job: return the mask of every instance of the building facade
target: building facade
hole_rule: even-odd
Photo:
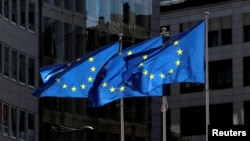
[[[39,43],[39,59],[40,67],[58,63],[64,63],[73,61],[87,53],[92,51],[119,39],[117,34],[122,33],[123,49],[160,34],[159,30],[160,24],[159,18],[160,12],[159,1],[147,0],[76,0],[72,1],[68,0],[42,0],[39,15],[40,26]],[[52,98],[39,98],[39,112],[40,120],[39,141],[51,141],[58,140],[65,141],[84,140],[95,141],[100,140],[104,141],[115,140],[120,140],[120,114],[119,101],[115,101],[102,107],[94,108],[87,107],[87,99],[74,99]],[[152,125],[151,106],[151,98],[138,98],[134,99],[124,99],[124,116],[125,124],[124,128],[125,136],[125,140],[135,141],[149,141],[153,138],[152,129],[157,125]],[[94,127],[95,131],[62,133],[55,132],[51,127],[62,126],[73,128],[81,128],[87,125]],[[158,134],[160,139],[161,133]],[[160,115],[160,111],[156,115]]]
[[[205,19],[205,15],[204,12],[209,12],[208,21],[208,37],[209,77],[209,116],[210,114],[209,121],[210,125],[222,126],[239,125],[249,125],[250,92],[249,81],[250,72],[249,68],[250,48],[250,0],[228,0],[206,1],[190,1],[188,0],[177,4],[170,4],[161,6],[161,26],[167,27],[170,32],[170,36],[173,36],[193,26],[200,21]],[[206,102],[204,89],[204,85],[200,84],[182,83],[180,84],[172,84],[170,87],[170,92],[167,97],[169,108],[167,116],[169,121],[167,126],[174,132],[183,138],[192,141],[205,141],[206,125],[205,102]]]
[[[0,141],[15,141],[38,141],[38,131],[39,115],[38,108],[38,99],[32,96],[32,93],[38,85],[38,59],[39,61],[38,52],[39,31],[38,14],[38,0],[1,0],[0,3],[0,70]]]

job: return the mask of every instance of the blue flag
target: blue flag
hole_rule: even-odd
[[[119,54],[115,56],[108,62],[100,73],[102,77],[98,77],[102,79],[97,79],[95,85],[90,92],[89,97],[89,106],[91,107],[102,106],[113,101],[121,98],[132,97],[153,96],[162,96],[162,87],[160,87],[156,89],[151,92],[143,94],[136,91],[134,91],[129,87],[125,86],[127,85],[123,83],[122,76],[122,74],[126,69],[124,58],[124,57],[129,56],[135,53],[142,52],[140,51],[151,49],[158,46],[162,45],[163,41],[163,37],[162,36],[158,36],[138,44],[126,49],[122,50]]]
[[[98,73],[105,63],[113,56],[119,52],[120,44],[119,42],[115,42],[115,43],[108,45],[97,50],[73,62],[67,67],[62,70],[64,71],[57,72],[51,77],[49,79],[46,83],[38,88],[33,94],[34,96],[41,97],[59,97],[82,98],[87,98],[90,89],[93,85],[93,83]],[[47,69],[50,70],[52,69]]]
[[[67,68],[67,64],[65,63],[61,63],[63,64],[58,64],[46,66],[39,69],[40,75],[43,82],[44,83],[46,83],[49,79],[62,71],[66,68]]]
[[[123,78],[124,82],[135,90],[143,93],[147,93],[156,88],[164,84],[176,83],[185,82],[204,83],[204,54],[205,26],[205,20],[192,28],[166,41],[164,46],[148,51],[138,53],[131,56],[125,58],[127,71],[123,73]]]

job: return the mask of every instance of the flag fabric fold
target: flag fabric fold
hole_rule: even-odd
[[[92,88],[89,94],[89,106],[92,107],[102,106],[115,100],[128,97],[134,97],[153,96],[162,96],[162,87],[159,87],[155,89],[150,92],[142,94],[142,93],[135,91],[129,87],[127,87],[126,83],[125,85],[122,79],[122,74],[126,69],[125,62],[123,58],[142,51],[157,47],[162,45],[163,41],[163,36],[159,36],[152,38],[145,41],[136,45],[130,47],[123,50],[117,55],[112,58],[105,66],[100,73],[100,79],[96,80],[95,84]]]
[[[65,67],[65,65],[51,66],[45,67],[45,71],[43,70],[45,78],[45,83],[35,90],[32,96],[41,97],[56,97],[67,98],[65,97],[74,98],[87,98],[90,89],[93,85],[93,83],[96,78],[98,73],[105,63],[113,56],[119,52],[120,42],[115,42],[99,49],[93,52],[78,59]]]
[[[52,77],[64,70],[67,66],[67,65],[66,63],[62,63],[60,64],[56,64],[43,67],[39,69],[40,75],[43,82],[44,83],[45,83]]]
[[[126,65],[126,70],[122,75],[124,83],[125,83],[136,91],[143,93],[147,93],[160,86],[164,84],[176,83],[187,82],[200,83],[204,83],[204,57],[205,35],[205,20],[194,26],[194,27],[175,36],[166,41],[163,46],[143,52],[138,53],[124,58]]]

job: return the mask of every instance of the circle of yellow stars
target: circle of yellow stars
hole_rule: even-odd
[[[143,73],[143,75],[148,77],[149,79],[150,80],[156,79],[154,78],[156,77],[155,74],[149,73],[150,72],[146,69],[144,69],[142,73]],[[143,60],[140,64],[139,62],[139,66],[140,68],[144,66],[143,61],[148,59],[148,54],[147,56],[146,54],[142,56],[142,60]],[[183,50],[180,48],[178,48],[176,52],[178,56],[179,54],[179,56],[183,55]],[[178,59],[174,62],[176,67],[179,67],[181,64],[181,60]],[[175,70],[172,68],[170,68],[167,73],[170,75],[174,74]],[[165,79],[166,78],[165,74],[161,72],[159,75],[159,76],[161,79]],[[173,43],[174,46],[178,46],[179,45],[179,41],[177,40],[176,39]]]

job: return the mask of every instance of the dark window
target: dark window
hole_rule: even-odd
[[[130,12],[130,8],[129,3],[125,3],[123,6],[123,22],[127,24],[129,23],[129,20],[130,16],[129,18]]]
[[[2,53],[2,42],[0,42],[0,75],[2,72],[2,63],[3,57],[2,59],[3,54]]]
[[[204,84],[196,83],[181,83],[180,86],[180,92],[181,94],[186,93],[195,92],[199,92],[204,91]]]
[[[210,113],[209,111],[210,117],[210,125],[223,126],[228,126],[232,125],[233,117],[233,107],[232,103],[227,103],[225,104],[220,104],[210,105]]]
[[[18,63],[17,65],[18,61],[17,51],[13,50],[11,52],[11,77],[13,80],[17,80],[17,69]]]
[[[232,29],[222,29],[221,32],[221,37],[222,43],[220,44],[225,45],[232,44]]]
[[[198,107],[193,107],[181,108],[180,111],[180,121],[181,119],[180,125],[181,131],[181,135],[185,136],[194,135],[200,135],[205,134],[205,129],[206,125],[205,118],[205,106],[196,106]]]
[[[25,29],[25,23],[26,17],[25,13],[26,15],[25,11],[26,7],[26,4],[25,0],[20,0],[19,4],[20,2],[19,7],[20,5],[19,10],[19,21],[20,19],[19,23],[20,21],[20,26],[24,27]]]
[[[10,10],[9,5],[9,0],[4,0],[4,17],[8,19],[9,19],[9,8]]]
[[[164,95],[169,96],[171,91],[170,88],[170,84],[167,84],[163,85],[163,91]]]
[[[30,86],[34,86],[35,84],[35,60],[32,58],[28,58],[28,83]]]
[[[9,70],[10,60],[9,51],[9,47],[5,46],[4,49],[4,70],[3,71],[5,72],[3,72],[5,76],[9,77]]]
[[[29,10],[28,15],[28,26],[29,30],[34,31],[35,29],[35,12],[34,14],[35,10],[35,6],[34,3],[30,2],[29,2],[28,6]]]
[[[250,111],[249,113],[250,109],[250,101],[245,101],[244,104],[244,124],[248,126],[250,126]]]
[[[243,60],[243,77],[244,81],[243,79],[244,86],[249,86],[250,84],[250,64],[249,66],[250,60],[250,56],[246,57],[244,57]]]
[[[0,0],[0,15],[2,15],[2,7],[3,9],[2,4],[2,0]]]
[[[26,60],[26,56],[22,54],[19,54],[19,82],[25,83],[25,77],[26,77],[25,73],[26,67],[25,68],[26,64],[25,66]]]
[[[209,76],[209,81],[210,89],[218,89],[231,88],[232,86],[232,60],[219,60],[221,61],[217,61],[209,62],[209,74],[212,74],[210,75]]]
[[[11,18],[12,22],[16,23],[17,21],[17,0],[12,0],[11,3]]]
[[[250,25],[247,25],[243,27],[244,33],[244,42],[249,42],[250,40]]]
[[[210,47],[214,47],[219,45],[219,31],[209,31],[208,34],[208,46]]]

